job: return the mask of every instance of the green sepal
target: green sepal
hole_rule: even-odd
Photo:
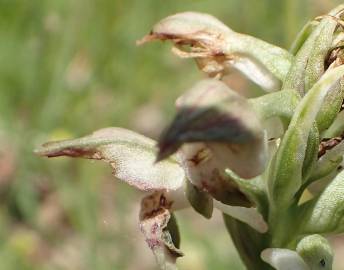
[[[343,159],[344,151],[344,142],[341,142],[333,148],[327,151],[326,152],[317,162],[314,168],[312,173],[307,180],[307,184],[309,184],[326,176],[337,170],[341,163]]]
[[[254,109],[260,116],[261,120],[266,120],[273,117],[279,117],[283,122],[286,127],[287,127],[293,114],[296,107],[300,100],[299,94],[295,90],[289,89],[288,90],[280,91],[268,94],[255,98],[248,99]]]
[[[307,143],[306,154],[305,152],[305,157],[302,169],[302,177],[303,179],[307,179],[310,174],[311,174],[316,163],[318,159],[318,154],[320,139],[319,133],[316,125],[314,123],[313,126],[311,130],[310,131]]]
[[[331,47],[334,32],[337,25],[337,21],[332,17],[325,16],[322,20],[319,25],[320,30],[319,35],[315,38],[312,50],[307,62],[305,73],[305,91],[307,92],[319,79],[325,71],[325,60]]]
[[[315,20],[311,20],[306,23],[297,35],[290,48],[289,52],[294,55],[296,55],[300,49],[319,23],[319,22]]]
[[[293,89],[297,90],[302,97],[305,93],[305,80],[304,82],[305,75],[305,71],[310,54],[311,55],[314,43],[321,31],[322,25],[319,24],[306,40],[296,55],[289,71],[285,79],[283,84],[282,89]]]
[[[322,193],[310,201],[301,206],[299,218],[301,221],[301,234],[316,234],[339,233],[343,233],[344,231],[344,170],[337,175],[334,179],[325,189]]]
[[[171,215],[166,228],[166,231],[168,231],[171,237],[171,240],[175,248],[176,247],[178,249],[180,248],[180,244],[181,240],[180,233],[176,217],[174,213],[169,214]]]
[[[323,104],[321,107],[316,119],[317,125],[320,133],[321,132],[325,130],[330,127],[334,120],[335,120],[342,105],[343,100],[344,96],[344,84],[343,82],[339,82],[333,86],[326,96]]]
[[[265,190],[265,186],[264,179],[260,176],[254,178],[249,181],[243,179],[238,176],[233,172],[227,168],[226,173],[231,180],[231,181],[236,182],[235,183],[240,191],[245,194],[248,199],[252,202],[252,204],[256,206],[259,212],[263,214],[266,218],[266,216],[268,209],[268,200],[267,195]]]
[[[331,125],[328,129],[323,132],[322,137],[323,138],[332,138],[337,137],[343,134],[344,132],[344,110],[343,110],[339,112]]]
[[[210,194],[206,192],[201,190],[195,186],[189,181],[186,181],[186,185],[185,189],[186,195],[187,198],[194,210],[209,220],[212,216],[213,210],[213,199]]]
[[[251,36],[237,33],[236,34],[231,41],[229,48],[234,52],[238,54],[248,55],[254,59],[258,61],[263,65],[275,76],[280,80],[283,81],[285,78],[291,65],[293,58],[294,57],[285,50],[266,42]]]

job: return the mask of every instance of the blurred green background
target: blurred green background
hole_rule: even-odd
[[[48,160],[33,155],[32,150],[39,144],[48,140],[82,136],[102,127],[113,126],[127,127],[156,138],[174,114],[174,99],[202,77],[192,61],[178,59],[170,53],[170,44],[157,42],[136,48],[135,41],[148,33],[152,25],[163,17],[177,12],[189,10],[206,12],[216,16],[236,31],[251,34],[283,47],[288,48],[297,32],[308,19],[326,12],[341,1],[317,0],[214,0],[208,1],[186,0],[131,0],[0,0],[0,270],[55,269],[67,270],[92,269],[102,270],[113,269],[156,269],[154,259],[139,233],[137,216],[140,198],[138,193],[113,178],[109,167],[102,163],[61,158]],[[182,249],[187,255],[178,262],[182,270],[191,269],[203,270],[210,269],[244,269],[224,228],[219,214],[209,221],[188,210],[177,214],[182,234]],[[239,88],[247,87],[247,83],[238,77],[233,83]]]

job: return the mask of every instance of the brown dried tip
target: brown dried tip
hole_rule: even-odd
[[[319,146],[318,154],[318,158],[322,157],[326,152],[326,151],[330,150],[343,141],[344,137],[344,134],[340,135],[342,136],[331,138],[326,138],[322,140]]]
[[[136,45],[139,46],[140,46],[148,42],[150,42],[158,39],[156,35],[154,35],[152,31],[149,34],[140,39],[136,41]]]
[[[61,148],[61,142],[47,142],[49,143],[44,143],[42,146],[37,149],[34,150],[34,154],[44,157],[48,157],[48,158],[64,156],[73,157],[79,157],[97,159],[101,159],[101,156],[97,154],[97,153],[94,149],[90,149],[79,147],[69,147]]]

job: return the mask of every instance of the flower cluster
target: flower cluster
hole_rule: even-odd
[[[225,224],[247,269],[290,269],[299,270],[332,269],[333,253],[324,235],[344,232],[344,173],[341,166],[344,152],[344,112],[342,108],[344,93],[344,57],[343,4],[328,13],[307,23],[296,38],[289,52],[256,38],[235,32],[214,17],[206,14],[191,12],[180,13],[167,17],[156,24],[148,35],[137,43],[141,44],[155,40],[167,40],[173,43],[173,53],[183,58],[193,58],[208,78],[197,83],[176,101],[177,114],[172,122],[165,130],[157,142],[131,131],[121,128],[107,128],[78,139],[46,143],[36,150],[37,154],[48,157],[66,156],[102,160],[110,164],[115,177],[143,191],[145,195],[141,202],[140,227],[148,245],[154,253],[161,269],[168,270],[176,269],[176,259],[184,254],[179,249],[180,238],[174,212],[189,207],[209,219],[215,207],[223,213]],[[246,98],[230,88],[222,78],[234,69],[241,72],[265,91],[263,95],[255,98]],[[305,202],[302,196],[307,190],[313,196]]]

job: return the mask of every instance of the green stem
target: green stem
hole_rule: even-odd
[[[256,231],[247,225],[225,214],[223,215],[226,227],[239,254],[244,264],[248,270],[257,270],[255,269],[264,270],[271,270],[273,269],[260,258],[261,251],[268,247],[269,240],[268,238],[268,234],[261,234]]]
[[[269,229],[269,233],[270,237],[269,244],[270,247],[283,248],[291,248],[291,249],[295,248],[295,240],[297,236],[298,231],[295,227],[295,222],[297,210],[297,202],[295,201],[290,205],[284,209],[278,208],[280,209],[271,209],[271,212],[269,214],[269,223],[268,221]]]

